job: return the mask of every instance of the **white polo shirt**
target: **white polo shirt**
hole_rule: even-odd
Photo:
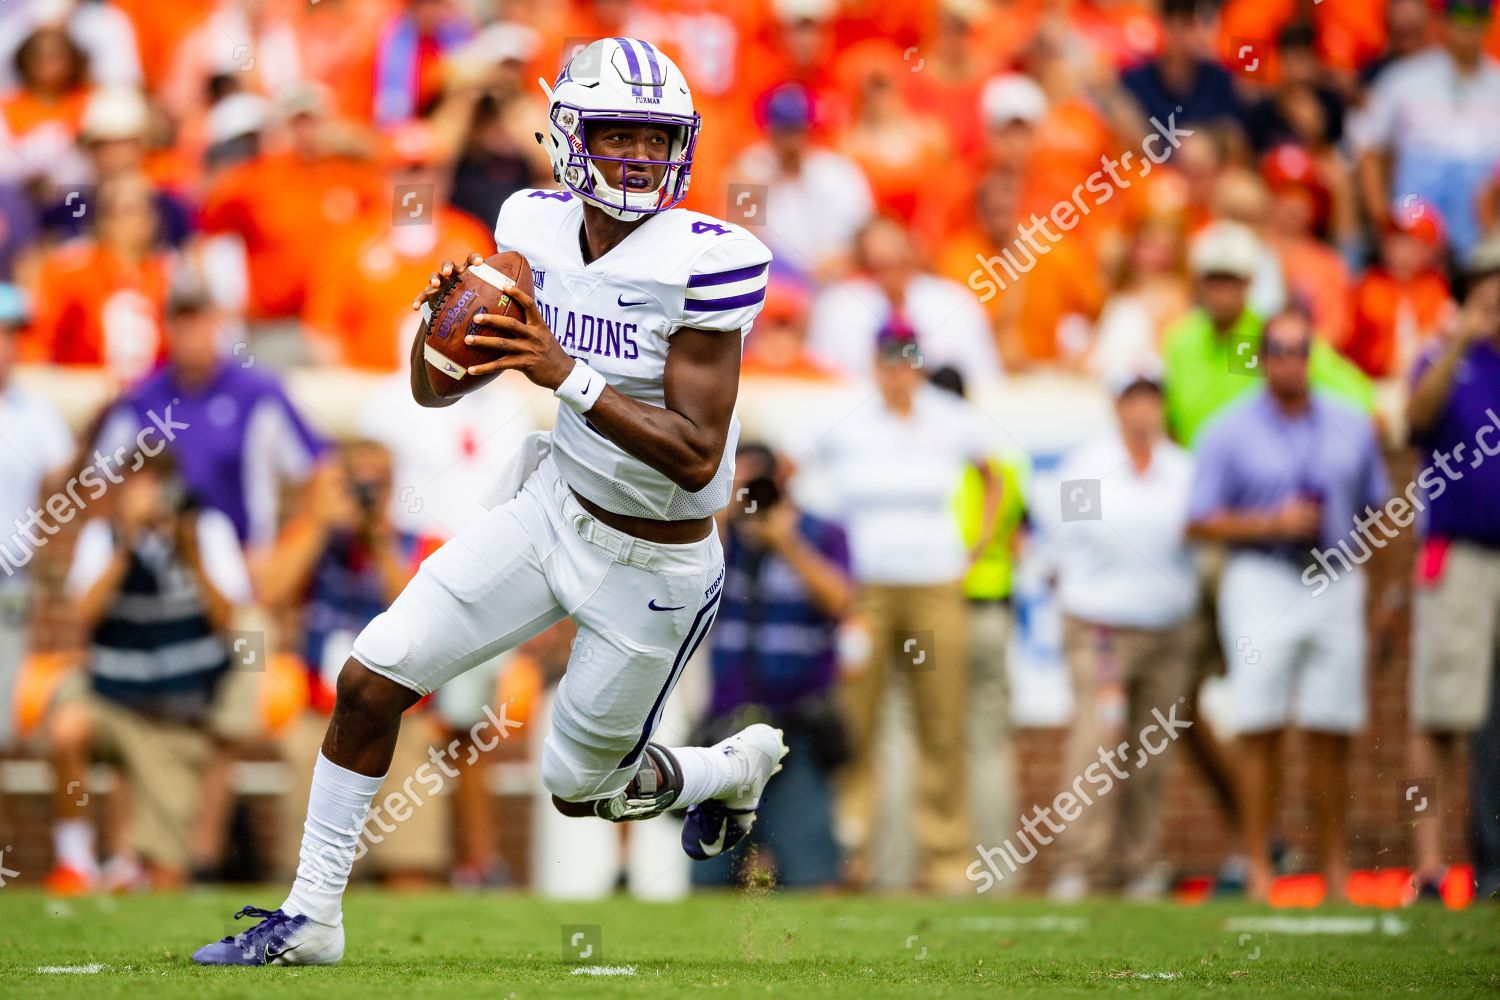
[[[763,217],[742,219],[749,225],[763,227],[756,231],[770,247],[780,264],[802,272],[813,272],[849,251],[856,231],[874,214],[873,198],[862,170],[851,160],[830,150],[812,147],[805,152],[798,174],[784,174],[770,145],[764,142],[747,149],[736,164],[735,178],[766,187],[765,205],[758,207]],[[757,206],[740,206],[741,212],[753,212]]]
[[[972,406],[942,390],[924,385],[917,393],[911,414],[902,418],[887,408],[879,395],[874,393],[824,436],[802,464],[817,475],[832,506],[827,512],[840,520],[848,533],[854,574],[858,582],[891,585],[930,585],[960,580],[968,564],[954,500],[966,466],[981,460],[985,453],[983,417]]]
[[[0,545],[4,550],[3,566],[12,569],[29,562],[35,545],[16,527],[27,519],[28,508],[38,507],[40,498],[38,494],[45,476],[68,462],[74,451],[73,438],[61,416],[46,400],[11,385],[0,390]],[[0,588],[22,575],[0,568]],[[42,528],[34,528],[33,535],[48,537]],[[56,522],[48,515],[44,520],[50,526]]]
[[[1194,464],[1186,451],[1165,439],[1156,444],[1146,471],[1137,473],[1117,431],[1113,430],[1070,453],[1036,497],[1032,515],[1042,532],[1041,555],[1057,572],[1059,603],[1065,613],[1093,622],[1121,627],[1164,628],[1185,620],[1199,600],[1194,554],[1185,537]],[[1078,512],[1076,519],[1063,520],[1064,483],[1069,490],[1083,490],[1068,508]],[[1097,509],[1085,509],[1090,482],[1098,481]]]

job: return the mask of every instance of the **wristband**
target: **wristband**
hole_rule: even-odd
[[[603,377],[581,361],[577,361],[571,372],[554,392],[556,397],[576,412],[581,414],[588,412],[601,396],[607,384]]]

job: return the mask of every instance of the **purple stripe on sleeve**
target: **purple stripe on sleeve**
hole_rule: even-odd
[[[747,306],[762,301],[767,293],[764,287],[757,290],[723,298],[707,300],[699,300],[689,299],[685,300],[684,310],[690,312],[727,310]]]
[[[638,97],[643,95],[642,88],[637,81],[641,80],[640,64],[630,39],[619,37],[612,39],[617,42],[625,54],[631,79],[635,84],[632,89],[633,95]]]
[[[768,262],[758,265],[754,265],[727,271],[708,274],[694,274],[689,277],[687,287],[692,288],[717,285],[730,283],[758,276],[766,271],[769,266]]]

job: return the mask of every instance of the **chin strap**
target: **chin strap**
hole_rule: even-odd
[[[683,784],[680,766],[668,749],[656,743],[648,743],[635,776],[625,789],[610,798],[594,801],[595,816],[614,822],[626,822],[652,818],[666,812],[679,797]]]

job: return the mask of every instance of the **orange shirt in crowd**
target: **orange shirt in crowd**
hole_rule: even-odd
[[[178,48],[208,14],[210,8],[200,0],[110,0],[131,20],[147,89],[153,91],[163,83],[175,62]]]
[[[1023,250],[1006,246],[1018,266],[1014,280],[1003,264],[994,266],[999,279],[985,275],[995,286],[995,292],[984,306],[993,318],[1002,360],[1009,367],[1055,363],[1067,354],[1059,340],[1060,329],[1068,316],[1080,315],[1091,323],[1098,315],[1106,296],[1099,268],[1079,242],[1063,238],[1044,255],[1035,255],[1023,243]],[[986,286],[979,281],[970,285],[970,279],[980,267],[977,257],[997,256],[1001,251],[982,234],[972,231],[951,238],[939,258],[937,272],[980,294]],[[1034,256],[1036,262],[1029,272],[1019,273]],[[1080,343],[1074,348],[1079,354],[1088,345]],[[1047,247],[1045,237],[1037,236],[1037,243]]]
[[[139,262],[128,261],[114,250],[90,240],[62,246],[48,254],[38,269],[34,294],[35,310],[31,328],[22,339],[21,354],[27,361],[65,365],[103,365],[126,381],[147,373],[164,355],[163,316],[170,279],[170,258],[156,253]]]
[[[434,214],[435,242],[428,227],[393,227],[383,222],[370,222],[340,232],[315,262],[304,319],[312,335],[335,345],[343,365],[356,369],[379,372],[397,371],[406,355],[417,320],[410,304],[426,283],[436,260],[461,260],[474,251],[488,256],[496,252],[490,231],[467,214],[444,206]]]
[[[331,235],[376,213],[391,211],[391,190],[380,171],[370,163],[342,157],[304,159],[289,153],[271,153],[232,167],[215,180],[204,202],[201,225],[206,234],[235,233],[245,242],[249,279],[248,319],[290,318],[301,313],[308,291],[308,280]]]
[[[1435,270],[1423,272],[1405,281],[1400,281],[1383,268],[1373,265],[1357,282],[1352,292],[1351,331],[1347,341],[1337,347],[1372,378],[1382,378],[1403,374],[1426,342],[1439,332],[1453,308],[1449,287],[1441,274]]]
[[[340,116],[353,122],[368,122],[373,115],[374,61],[379,37],[399,8],[392,0],[322,0],[316,4],[301,3],[297,9],[297,35],[302,68],[307,77],[327,87],[333,98],[334,106]]]
[[[1298,0],[1227,0],[1220,15],[1218,46],[1221,58],[1232,66],[1237,51],[1247,43],[1259,46],[1267,63],[1265,80],[1275,80],[1277,72],[1275,53],[1277,36],[1282,29],[1305,12],[1312,17],[1316,30],[1316,51],[1324,65],[1340,70],[1352,71],[1376,58],[1386,46],[1385,3],[1368,0],[1320,0],[1314,5]]]
[[[1290,300],[1301,304],[1310,311],[1315,329],[1335,345],[1345,342],[1348,338],[1351,279],[1349,271],[1342,258],[1332,247],[1312,237],[1280,244],[1276,247],[1287,286]]]
[[[45,102],[26,90],[17,90],[0,100],[0,118],[3,122],[5,134],[14,138],[23,138],[29,133],[39,128],[53,126],[62,129],[72,140],[77,137],[88,96],[87,88],[78,88],[55,102]]]

